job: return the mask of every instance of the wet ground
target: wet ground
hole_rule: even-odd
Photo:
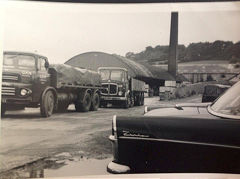
[[[27,178],[34,177],[36,178],[43,177],[74,176],[95,175],[107,175],[106,168],[108,162],[112,160],[111,148],[111,144],[108,139],[111,132],[111,123],[113,115],[124,115],[128,116],[135,115],[142,115],[144,110],[144,106],[127,109],[115,108],[111,107],[105,108],[101,108],[96,112],[80,113],[74,112],[74,107],[70,105],[68,112],[55,114],[49,118],[41,118],[39,114],[39,109],[27,109],[20,111],[11,111],[7,112],[5,117],[1,120],[1,132],[2,138],[0,146],[0,159],[1,163],[0,170],[0,178]],[[185,102],[200,102],[202,97],[198,95],[189,98],[170,101],[159,101],[158,97],[144,99],[146,105],[161,104],[173,104]]]

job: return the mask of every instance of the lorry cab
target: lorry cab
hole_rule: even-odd
[[[125,97],[129,87],[128,79],[129,79],[128,75],[128,71],[124,68],[108,67],[102,67],[98,69],[99,74],[100,72],[102,83],[102,87],[104,88],[101,92],[101,94],[106,96],[106,95],[122,97]]]
[[[39,103],[40,98],[43,91],[46,87],[50,85],[50,80],[48,72],[48,68],[49,64],[47,58],[43,56],[32,53],[21,52],[5,51],[3,55],[3,59],[2,82],[2,109],[7,107],[9,108],[21,105],[23,108],[29,105],[33,105]]]
[[[101,102],[100,102],[102,107],[106,107],[108,103],[115,105],[117,105],[121,104],[124,108],[128,108],[133,106],[136,105],[143,105],[144,101],[144,99],[145,83],[141,81],[129,76],[128,71],[127,69],[118,67],[100,67],[98,70],[101,76],[103,90],[102,88],[101,93]]]

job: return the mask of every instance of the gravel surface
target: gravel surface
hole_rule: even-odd
[[[81,166],[81,162],[88,161],[86,164],[91,165],[91,161],[98,160],[92,163],[96,163],[99,167],[94,168],[102,168],[100,174],[106,174],[105,166],[107,162],[111,160],[111,144],[108,139],[108,137],[111,133],[112,115],[124,115],[128,116],[137,115],[143,115],[144,106],[127,109],[115,108],[111,107],[105,108],[101,108],[97,111],[85,113],[78,113],[74,111],[74,107],[70,106],[67,113],[58,113],[53,115],[49,118],[41,118],[39,114],[39,109],[33,109],[27,108],[21,111],[13,111],[7,112],[5,117],[1,121],[1,128],[0,159],[1,163],[0,170],[0,178],[24,178],[50,176],[60,175],[64,173],[68,176],[68,172],[64,171],[66,167],[73,166],[72,168],[77,166]],[[172,104],[187,102],[192,102],[196,103],[201,101],[201,96],[198,95],[183,99],[180,99],[172,101],[159,101],[159,97],[145,98],[145,105]],[[99,174],[99,169],[94,172],[83,170],[82,175],[89,174]],[[78,171],[75,175],[81,175]],[[102,159],[103,163],[97,161]],[[58,170],[59,173],[54,172]]]

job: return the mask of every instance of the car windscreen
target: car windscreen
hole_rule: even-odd
[[[240,82],[239,82],[232,87],[224,94],[217,100],[212,104],[210,108],[216,113],[217,113],[225,115],[233,115],[240,118]]]
[[[20,55],[8,54],[4,54],[3,63],[4,66],[6,66],[14,68],[31,68],[31,69],[35,68],[35,58],[33,56],[27,55]]]

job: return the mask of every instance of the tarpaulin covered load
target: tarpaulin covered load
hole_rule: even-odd
[[[100,75],[96,72],[82,68],[74,67],[64,64],[57,64],[55,65],[51,65],[49,69],[50,74],[52,75],[52,79],[56,78],[55,79],[52,83],[55,83],[55,86],[58,88],[65,85],[69,85],[88,86],[101,86],[101,79]]]
[[[152,66],[142,62],[141,63],[118,55],[113,54],[109,54],[101,52],[89,52],[81,54],[80,54],[73,57],[64,63],[66,64],[77,67],[82,67],[96,71],[97,71],[99,67],[117,67],[124,68],[128,70],[128,73],[131,77],[144,81],[149,84],[155,85],[155,83],[159,83],[159,82],[163,84],[165,80],[175,80],[175,79],[167,70]]]

